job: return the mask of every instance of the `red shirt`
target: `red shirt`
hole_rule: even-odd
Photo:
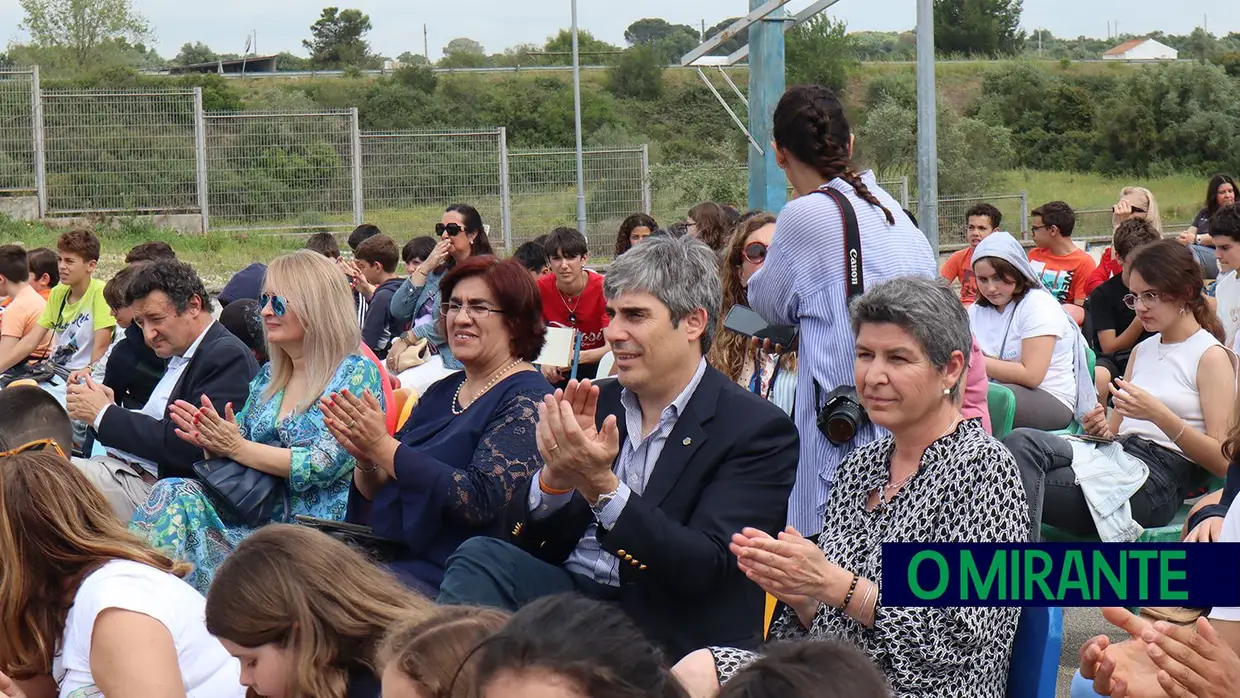
[[[609,323],[603,292],[603,276],[587,270],[587,283],[583,291],[577,296],[569,297],[562,293],[556,285],[557,277],[553,274],[546,274],[537,281],[542,303],[544,319],[550,327],[572,327],[582,334],[581,350],[597,349],[604,345],[603,330]]]

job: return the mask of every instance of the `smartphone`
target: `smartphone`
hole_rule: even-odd
[[[763,340],[769,340],[785,349],[792,347],[800,330],[795,326],[783,325],[773,325],[767,322],[753,310],[743,305],[735,305],[729,312],[724,321],[724,327],[740,334]]]
[[[1114,443],[1114,438],[1106,438],[1084,433],[1080,434],[1073,435],[1069,438],[1074,438],[1084,442],[1104,445]]]

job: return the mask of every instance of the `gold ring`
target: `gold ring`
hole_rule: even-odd
[[[559,444],[558,443],[550,446],[548,450],[553,451],[559,448]]]
[[[356,425],[356,421],[350,421],[346,428],[350,430],[354,429]]]

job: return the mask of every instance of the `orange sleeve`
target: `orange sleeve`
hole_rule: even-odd
[[[964,250],[953,253],[946,261],[940,272],[941,276],[946,279],[953,281],[958,280],[960,276]]]

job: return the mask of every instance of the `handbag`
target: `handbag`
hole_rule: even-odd
[[[213,458],[194,463],[192,468],[196,476],[213,498],[218,508],[231,517],[249,526],[256,527],[275,521],[277,516],[286,517],[291,510],[289,495],[286,480],[243,465],[227,458]]]
[[[380,564],[409,558],[411,554],[407,545],[402,541],[386,538],[375,533],[370,527],[351,523],[327,520],[301,515],[297,515],[293,518],[295,523],[317,530],[361,552],[373,561]]]
[[[403,373],[403,372],[421,365],[427,360],[429,352],[429,346],[427,341],[424,337],[416,343],[410,346],[402,353],[397,357],[396,364],[397,373]]]
[[[23,363],[11,368],[0,376],[0,389],[6,388],[12,383],[19,380],[29,380],[39,383],[46,382],[57,375],[67,376],[67,373],[61,373],[49,359],[30,363]]]

